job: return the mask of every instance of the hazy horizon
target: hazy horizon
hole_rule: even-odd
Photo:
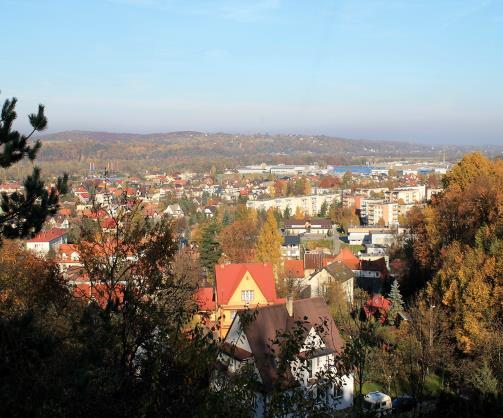
[[[175,0],[112,0],[66,1],[3,0],[1,34],[9,40],[0,59],[0,101],[15,95],[19,99],[17,128],[27,129],[26,114],[34,111],[38,102],[46,105],[50,133],[71,130],[101,131],[123,133],[146,133],[190,130],[206,132],[323,135],[354,139],[398,141],[426,144],[482,145],[503,143],[503,55],[503,3],[489,0],[378,0],[325,0],[312,4],[281,0],[198,1],[186,2]]]

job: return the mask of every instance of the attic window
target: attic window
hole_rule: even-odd
[[[249,302],[253,300],[254,300],[254,290],[243,290],[241,293],[241,297],[242,301]]]

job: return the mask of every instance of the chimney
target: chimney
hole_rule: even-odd
[[[286,303],[286,308],[289,315],[291,318],[293,315],[293,297],[288,295]]]

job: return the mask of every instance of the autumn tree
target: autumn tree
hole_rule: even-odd
[[[259,233],[255,250],[255,256],[257,261],[262,262],[271,262],[277,271],[281,260],[281,247],[283,240],[276,221],[273,211],[269,210],[267,213],[267,217]]]
[[[258,233],[257,225],[250,217],[242,220],[237,220],[233,223],[223,228],[220,232],[218,237],[223,253],[230,262],[237,263],[244,263],[253,261],[254,257],[254,249],[256,244]]]
[[[304,212],[300,206],[297,206],[296,209],[294,216],[295,219],[298,220],[302,220],[306,217],[305,216]]]
[[[66,173],[62,178],[58,178],[56,185],[47,188],[41,178],[41,173],[39,167],[34,167],[32,174],[24,179],[24,192],[2,193],[0,208],[0,238],[23,238],[32,236],[40,231],[47,217],[56,213],[59,207],[58,203],[60,194],[66,193],[68,177]],[[10,167],[27,157],[30,162],[34,161],[42,145],[38,139],[30,145],[30,139],[35,132],[43,131],[47,126],[47,119],[44,114],[44,105],[39,105],[37,113],[30,114],[28,117],[32,130],[27,136],[11,128],[17,116],[15,109],[18,99],[5,100],[2,108],[0,122],[0,166],[5,169]]]
[[[354,296],[354,307],[346,315],[342,309],[338,313],[334,318],[338,327],[346,341],[345,347],[342,356],[343,362],[354,370],[355,388],[357,395],[355,402],[357,410],[361,415],[362,411],[363,389],[364,384],[368,381],[371,368],[371,361],[376,349],[377,341],[377,331],[381,324],[377,321],[368,321],[365,317],[362,310],[365,302],[368,297],[367,293],[360,289]]]
[[[359,219],[355,212],[355,209],[352,207],[345,207],[339,202],[334,202],[330,205],[329,212],[329,216],[331,220],[341,228],[346,231],[351,226],[356,226],[360,225]]]
[[[238,204],[235,211],[234,219],[239,221],[243,221],[247,220],[253,222],[257,222],[257,212],[254,208],[250,208],[248,207],[244,204]]]
[[[411,233],[408,245],[410,252],[411,280],[423,286],[427,283],[427,291],[430,297],[438,297],[443,306],[450,311],[449,319],[456,336],[458,346],[462,351],[469,352],[475,349],[478,344],[482,344],[487,336],[488,327],[495,317],[502,314],[500,305],[495,302],[502,293],[503,266],[498,255],[503,247],[503,162],[496,160],[492,161],[476,153],[466,156],[443,178],[445,188],[442,194],[433,197],[431,203],[423,209],[412,210],[408,216],[411,229]]]
[[[287,182],[286,182],[283,180],[276,180],[274,183],[273,188],[274,186],[274,195],[277,196],[286,196],[288,191],[287,188]]]
[[[434,305],[434,300],[422,299],[413,302],[408,310],[410,319],[400,327],[396,350],[397,356],[396,360],[403,380],[409,384],[408,391],[420,401],[423,400],[427,376],[434,372],[444,376],[452,371],[456,366],[453,356],[453,348],[450,342],[450,333],[446,321],[446,313],[441,306]]]
[[[349,188],[351,186],[352,182],[352,173],[348,171],[342,176],[341,183],[341,187],[345,189]]]

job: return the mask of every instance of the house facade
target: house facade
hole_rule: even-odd
[[[296,259],[300,258],[300,243],[301,243],[299,235],[286,235],[282,244],[281,249],[281,254],[284,259]]]
[[[216,287],[215,300],[217,313],[216,317],[220,319],[220,336],[225,337],[230,327],[233,320],[238,312],[245,309],[280,303],[284,303],[284,299],[277,298],[272,264],[268,263],[243,263],[239,264],[222,264],[215,266]]]
[[[314,273],[308,278],[307,283],[309,287],[309,297],[325,297],[330,285],[334,283],[338,283],[348,303],[352,303],[353,299],[354,279],[354,272],[340,260],[329,264],[320,270]]]
[[[52,248],[56,252],[61,245],[67,243],[67,231],[63,229],[57,228],[53,228],[46,231],[41,232],[31,239],[26,242],[26,248],[35,252],[41,255],[47,255]]]
[[[283,304],[257,308],[254,312],[255,318],[250,322],[243,312],[237,314],[222,345],[219,360],[230,374],[236,373],[242,366],[251,364],[254,369],[260,389],[256,392],[255,417],[261,417],[266,415],[271,392],[276,388],[281,387],[285,390],[299,390],[307,392],[323,390],[328,404],[335,409],[345,409],[353,405],[353,375],[340,376],[329,385],[321,385],[320,380],[327,372],[337,374],[335,357],[344,349],[342,339],[323,298],[311,298],[294,301],[290,300]],[[277,334],[290,334],[298,330],[299,321],[303,322],[303,342],[298,354],[291,358],[285,376],[278,372],[279,359],[282,347],[273,342]],[[243,323],[248,324],[244,328]]]
[[[289,220],[285,221],[285,235],[296,235],[309,233],[310,234],[314,234],[327,235],[332,229],[332,224],[331,220],[327,219],[321,219],[317,220]]]

